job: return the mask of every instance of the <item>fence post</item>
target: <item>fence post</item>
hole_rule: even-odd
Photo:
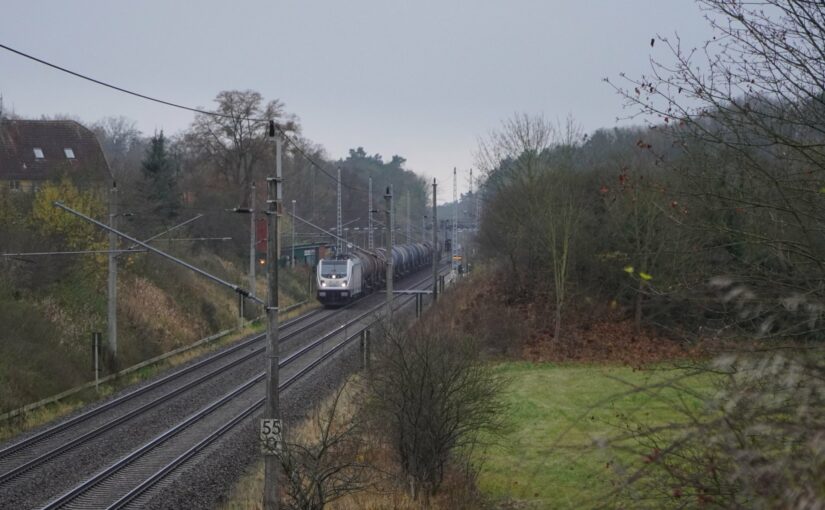
[[[238,324],[238,330],[242,330],[244,326],[244,298],[239,292],[238,297],[238,311],[239,315]]]
[[[370,342],[370,338],[371,334],[369,329],[365,329],[363,332],[364,350],[363,359],[363,363],[366,370],[369,371],[371,367],[371,359]]]
[[[92,349],[93,365],[93,369],[95,376],[95,388],[96,392],[99,392],[99,377],[100,369],[99,358],[100,348],[101,332],[92,332]]]

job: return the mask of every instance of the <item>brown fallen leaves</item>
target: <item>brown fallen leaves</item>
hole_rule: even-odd
[[[523,349],[523,355],[528,360],[538,362],[580,362],[619,363],[636,367],[648,364],[683,359],[692,359],[704,357],[703,349],[698,346],[689,347],[648,330],[636,333],[632,319],[623,320],[606,315],[595,319],[580,318],[569,321],[561,338],[557,340],[553,338],[552,328],[547,327],[539,329],[531,328],[529,338]]]
[[[439,308],[452,327],[456,327],[473,336],[494,355],[500,355],[536,362],[570,362],[623,364],[635,367],[668,361],[707,358],[708,353],[702,344],[689,346],[658,333],[651,328],[644,328],[640,333],[636,333],[630,309],[601,302],[596,298],[583,298],[564,312],[560,339],[553,338],[553,303],[549,296],[537,296],[508,299],[497,285],[503,279],[487,273],[477,273],[470,279],[460,281],[439,304]]]

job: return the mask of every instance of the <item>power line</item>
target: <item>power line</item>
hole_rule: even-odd
[[[44,65],[71,75],[117,91],[147,100],[177,108],[203,114],[231,118],[231,116],[203,110],[182,105],[152,97],[117,86],[68,69],[23,52],[2,44],[0,44],[1,48]],[[259,119],[243,119],[246,120],[254,120],[259,121]]]
[[[234,116],[192,107],[153,97],[121,87],[115,85],[66,68],[34,56],[0,43],[0,48],[36,62],[76,77],[119,92],[160,104],[200,114],[216,117],[232,119],[237,119],[256,122],[268,122],[272,119],[262,119],[250,117],[234,117]],[[286,141],[290,143],[303,157],[330,179],[337,180],[330,173],[304,150],[295,139],[288,134],[284,128],[275,122],[274,127],[279,131]],[[352,190],[367,193],[365,189],[344,184],[344,186]]]
[[[318,163],[309,155],[294,141],[276,124],[276,127],[300,154],[313,166],[319,170],[331,180],[338,181],[337,177],[328,172],[322,165]],[[341,185],[351,190],[360,192],[366,194],[370,192],[363,188],[358,187],[342,182]]]

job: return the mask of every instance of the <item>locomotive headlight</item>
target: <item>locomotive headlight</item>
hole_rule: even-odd
[[[325,281],[321,281],[321,287],[325,287],[326,286],[326,282]]]
[[[347,284],[347,280],[343,280],[341,283],[342,286],[346,286]]]

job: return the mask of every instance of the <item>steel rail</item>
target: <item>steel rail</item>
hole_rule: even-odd
[[[260,334],[237,343],[229,348],[213,354],[181,370],[171,373],[144,386],[109,401],[102,405],[79,414],[23,440],[0,449],[0,460],[5,458],[31,445],[46,439],[72,426],[112,409],[118,405],[144,394],[174,380],[230,355],[262,339],[264,335]],[[280,328],[287,328],[310,318],[324,311],[317,309],[284,323]]]
[[[108,507],[107,510],[121,509],[128,505],[158,483],[166,476],[186,462],[195,455],[216,441],[222,436],[241,422],[247,417],[262,407],[265,399],[261,399],[228,421],[217,430],[203,439],[157,471]],[[299,379],[344,348],[348,344],[360,336],[363,331],[369,328],[371,323],[362,327],[293,375],[286,381],[279,385],[279,389],[283,391]],[[399,309],[412,301],[414,297],[399,300],[395,308]],[[385,304],[380,304],[372,310],[383,308]]]
[[[69,428],[134,399],[165,384],[176,380],[214,362],[222,359],[264,339],[264,335],[256,335],[233,346],[229,349],[214,354],[182,370],[168,375],[134,391],[121,396],[99,407],[76,416],[26,439],[0,450],[0,461],[36,444],[45,441]],[[264,348],[260,347],[227,364],[209,372],[170,392],[88,432],[76,437],[45,454],[36,457],[0,475],[0,485],[41,464],[143,413],[240,364],[263,352]],[[309,328],[333,316],[334,314],[325,316],[306,324],[284,335],[280,342],[285,342]],[[281,325],[282,328],[289,328],[321,313],[324,310],[316,310]]]
[[[100,482],[170,438],[212,412],[238,395],[249,389],[264,379],[265,374],[259,374],[238,386],[230,392],[190,416],[170,429],[165,431],[140,447],[94,475],[82,483],[55,499],[46,504],[43,508],[48,509],[58,508],[92,488]]]
[[[124,457],[58,498],[48,503],[44,508],[50,509],[59,507],[91,489],[101,481],[144,455],[158,445],[169,439],[199,419],[226,403],[228,399],[263,379],[267,373],[261,372],[226,396],[218,400]],[[221,436],[263,405],[264,399],[262,398],[231,419],[226,423],[170,462],[112,504],[109,508],[122,508],[161,480],[168,474]],[[325,361],[336,354],[373,324],[365,325],[299,370],[288,379],[279,385],[280,390],[284,390]],[[365,317],[384,307],[383,303],[373,307],[337,328],[326,333],[319,338],[285,358],[279,364],[280,368],[284,368],[339,333],[348,326],[361,321]],[[395,309],[401,308],[414,299],[413,297],[396,301]],[[415,287],[430,279],[426,278],[411,286]]]
[[[249,338],[236,344],[229,348],[213,354],[183,369],[165,376],[142,387],[111,400],[100,406],[77,415],[25,439],[0,449],[0,461],[36,444],[47,440],[55,435],[96,416],[112,409],[204,367],[236,353],[236,352],[264,339],[264,333]],[[332,313],[302,326],[286,334],[279,343],[288,341],[298,334],[344,311],[358,301],[345,305]],[[0,486],[26,471],[50,459],[44,459],[40,462],[35,462],[42,457],[38,457],[26,463],[0,475]],[[197,380],[201,382],[209,377],[220,374],[264,350],[260,348],[242,358],[215,370]],[[278,329],[289,328],[325,311],[318,309],[284,323]],[[193,384],[189,384],[184,388],[155,400],[155,406],[191,388]],[[63,445],[48,458],[52,458],[82,443],[76,439],[69,444]],[[154,405],[150,405],[139,408],[143,411],[151,409]],[[109,428],[98,427],[100,434]],[[83,435],[84,441],[95,436]],[[423,280],[412,284],[413,287],[420,285]],[[123,422],[118,420],[112,427]]]

